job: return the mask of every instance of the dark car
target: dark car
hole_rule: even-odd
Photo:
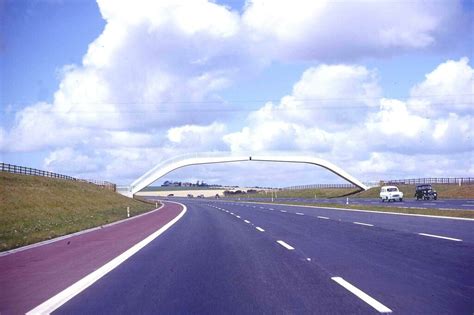
[[[431,200],[429,199],[437,200],[437,194],[436,190],[434,190],[430,184],[424,184],[416,186],[415,197],[418,200],[422,199],[423,200]]]

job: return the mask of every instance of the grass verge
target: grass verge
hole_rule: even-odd
[[[155,209],[155,204],[132,199],[120,195],[114,192],[103,189],[93,184],[34,176],[10,174],[0,172],[0,251],[7,250],[42,241],[127,218],[127,207],[130,207],[130,215],[133,216]]]

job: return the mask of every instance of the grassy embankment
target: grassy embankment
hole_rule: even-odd
[[[10,249],[30,244],[116,221],[127,217],[126,207],[130,207],[131,216],[146,212],[154,209],[155,205],[141,201],[129,199],[114,192],[106,190],[92,184],[34,176],[18,175],[0,172],[0,252]]]
[[[429,209],[406,208],[402,203],[393,203],[393,206],[353,205],[349,205],[333,203],[318,203],[316,199],[313,203],[303,202],[287,202],[276,199],[275,203],[289,204],[294,205],[319,206],[328,207],[343,208],[360,209],[372,211],[391,212],[414,214],[432,215],[468,218],[474,218],[474,211],[464,210],[453,210]],[[286,191],[278,191],[278,198],[316,198],[328,198],[349,197],[349,199],[356,198],[379,198],[380,188],[372,188],[361,192],[355,189],[313,189]],[[459,198],[474,199],[474,185],[459,186],[455,185],[433,185],[438,193],[439,199],[454,199]],[[406,198],[413,198],[415,189],[415,185],[398,185],[398,187],[404,194]],[[271,198],[271,194],[260,193],[255,197],[264,198]]]

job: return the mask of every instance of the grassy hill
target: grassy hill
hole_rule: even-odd
[[[130,207],[131,216],[146,212],[155,208],[154,204],[147,203],[122,196],[114,192],[103,189],[93,184],[35,176],[19,175],[0,172],[0,251],[6,250],[90,228],[116,221],[127,217],[126,208]]]

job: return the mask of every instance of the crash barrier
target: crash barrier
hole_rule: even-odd
[[[470,185],[474,184],[474,178],[472,177],[461,178],[455,177],[450,178],[417,178],[411,179],[389,180],[385,180],[381,181],[380,185],[395,185],[400,184],[398,185],[404,184],[408,185],[425,184],[442,184],[465,185]]]
[[[6,172],[15,174],[19,174],[37,176],[47,177],[68,180],[83,182],[91,183],[93,184],[109,190],[116,191],[116,184],[105,181],[101,181],[88,179],[81,179],[70,176],[42,170],[5,163],[0,163],[0,172]]]

